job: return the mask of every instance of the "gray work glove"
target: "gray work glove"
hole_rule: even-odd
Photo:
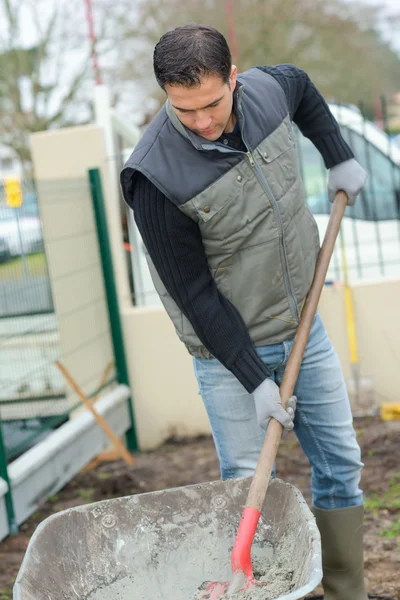
[[[287,411],[282,406],[279,388],[272,379],[267,378],[254,390],[253,395],[255,403],[258,423],[262,429],[266,430],[268,426],[270,418],[273,417],[282,424],[285,429],[289,431],[294,427],[293,419],[296,407],[296,398],[294,395],[288,400]]]
[[[348,197],[348,205],[354,205],[357,196],[363,188],[368,178],[368,174],[354,158],[352,158],[336,165],[330,169],[328,181],[328,194],[329,200],[332,204],[334,202],[335,196],[338,191],[344,191]]]

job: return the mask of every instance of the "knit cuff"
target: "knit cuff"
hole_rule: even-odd
[[[323,158],[326,168],[329,169],[334,166],[349,159],[354,158],[354,155],[351,149],[343,138],[339,131],[320,137],[312,138],[313,143],[321,154]]]
[[[270,371],[255,350],[252,352],[245,350],[238,356],[230,368],[231,372],[235,375],[249,393],[253,392],[255,388],[259,386],[267,377],[271,376],[271,371]]]

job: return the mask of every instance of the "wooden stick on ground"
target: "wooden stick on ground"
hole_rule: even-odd
[[[120,456],[127,464],[131,466],[135,464],[135,462],[132,456],[128,451],[123,443],[120,439],[111,429],[105,420],[96,410],[92,405],[92,403],[82,391],[64,366],[57,360],[56,364],[70,386],[77,394],[84,404],[91,412],[99,425],[114,445]]]
[[[97,387],[99,389],[101,389],[106,382],[111,371],[114,366],[114,361],[110,361],[106,367],[104,371],[101,379]],[[90,399],[89,400],[92,405],[96,402],[101,392],[100,390],[98,393],[97,393]]]

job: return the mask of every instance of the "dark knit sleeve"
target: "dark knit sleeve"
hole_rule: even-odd
[[[133,211],[135,220],[147,250],[166,289],[191,324],[198,337],[211,354],[236,376],[248,392],[253,392],[255,388],[263,382],[270,372],[258,355],[239,312],[219,291],[210,273],[198,224],[185,215],[146,178],[140,174],[136,174],[130,197],[125,199]]]
[[[304,136],[310,139],[322,155],[326,167],[330,168],[355,156],[341,134],[339,126],[332,114],[326,102],[307,74],[302,69],[290,64],[282,64],[274,66],[257,67],[275,78],[284,91],[288,104],[291,118],[298,126]]]

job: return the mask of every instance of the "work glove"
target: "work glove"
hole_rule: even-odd
[[[354,205],[357,196],[363,188],[366,182],[368,177],[367,173],[356,160],[352,158],[336,165],[330,169],[328,181],[328,194],[329,200],[332,204],[334,202],[335,196],[338,191],[344,191],[348,197],[348,205]]]
[[[254,390],[253,394],[256,410],[258,423],[261,428],[266,430],[268,426],[271,417],[273,417],[282,424],[285,429],[289,431],[295,426],[293,422],[297,398],[293,396],[289,399],[286,410],[283,408],[280,395],[279,388],[272,379],[267,378]]]

